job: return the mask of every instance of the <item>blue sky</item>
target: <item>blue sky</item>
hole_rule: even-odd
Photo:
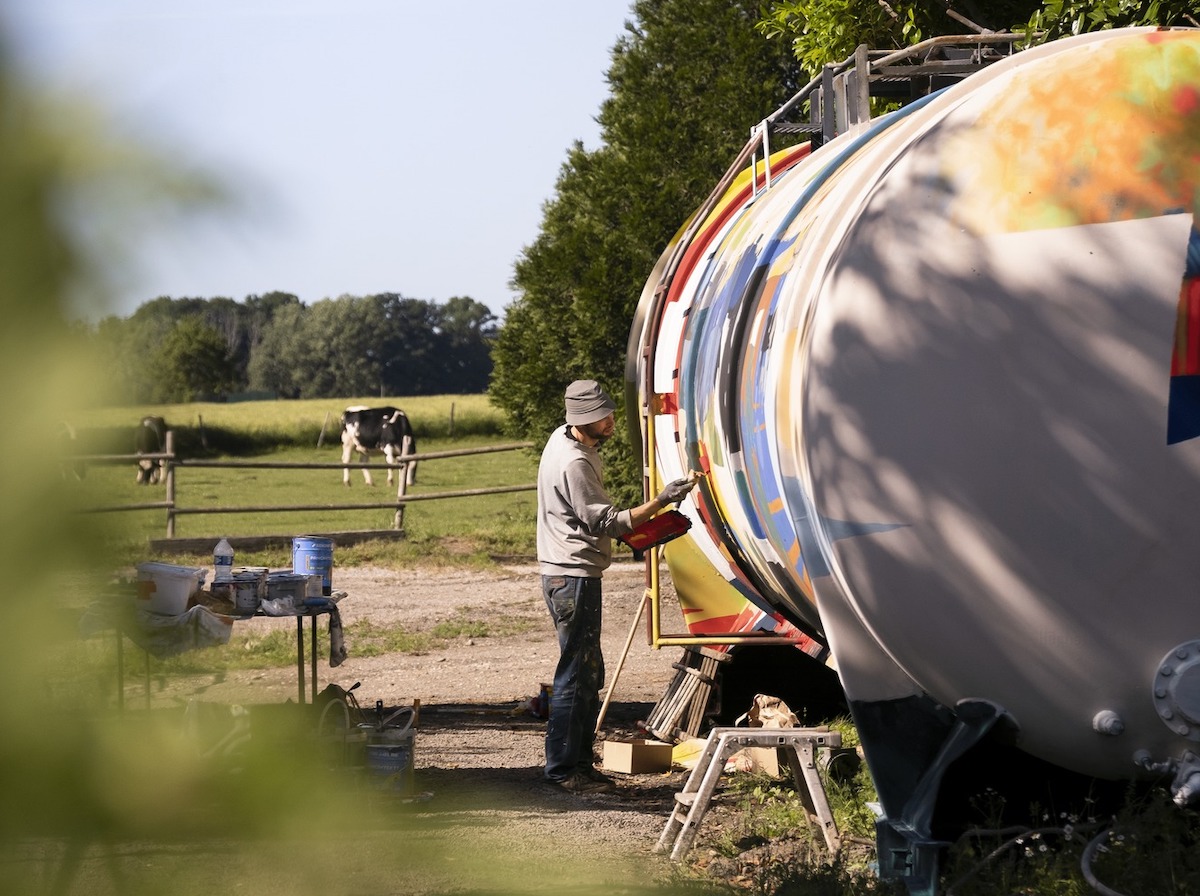
[[[463,294],[487,304],[498,317],[513,297],[509,288],[514,260],[534,238],[568,149],[575,139],[594,149],[600,142],[595,118],[606,95],[610,53],[630,15],[630,0],[515,0],[445,4],[404,0],[212,0],[186,4],[170,0],[0,0],[8,38],[27,80],[88,101],[104,113],[112,137],[158,148],[175,161],[212,171],[240,198],[238,214],[186,215],[133,237],[134,256],[114,267],[111,310],[123,316],[154,296],[234,298],[282,289],[309,303],[328,297],[389,291],[438,302]]]

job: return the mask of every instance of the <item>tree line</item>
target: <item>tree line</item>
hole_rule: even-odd
[[[488,307],[468,297],[454,297],[442,304],[392,293],[324,299],[308,305],[291,293],[271,292],[238,302],[228,298],[158,298],[143,304],[129,317],[108,316],[82,334],[105,363],[115,400],[131,403],[162,403],[223,399],[234,393],[258,392],[285,398],[317,398],[356,395],[476,394],[486,390],[492,370],[490,352],[498,324]]]

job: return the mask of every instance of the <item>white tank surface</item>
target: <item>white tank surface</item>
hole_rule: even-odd
[[[1190,751],[1200,751],[1200,85],[1200,31],[1128,29],[1082,36],[1025,51],[813,151],[780,152],[770,188],[712,216],[664,297],[649,283],[631,340],[631,383],[653,414],[655,463],[664,481],[695,467],[709,474],[684,508],[698,525],[665,555],[676,583],[702,579],[695,567],[707,564],[732,586],[828,642],[856,718],[869,724],[870,708],[923,700],[968,721],[984,706],[1014,728],[1019,749],[1068,769],[1108,779],[1172,772],[1177,801],[1189,801],[1200,771]],[[703,606],[705,595],[681,593],[681,600]]]

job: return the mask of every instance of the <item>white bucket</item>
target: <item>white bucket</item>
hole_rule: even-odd
[[[207,569],[179,566],[155,562],[138,564],[137,597],[140,605],[154,613],[175,616],[185,612],[190,597],[199,590],[206,574]]]

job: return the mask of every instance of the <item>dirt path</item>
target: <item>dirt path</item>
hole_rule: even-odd
[[[400,625],[409,631],[430,631],[436,624],[460,619],[485,624],[491,634],[483,637],[462,637],[427,653],[356,657],[353,637],[347,637],[348,659],[334,669],[323,656],[316,666],[320,687],[332,681],[346,688],[359,681],[358,699],[368,706],[381,699],[386,705],[480,703],[516,702],[536,695],[540,683],[551,681],[559,650],[542,596],[536,566],[528,564],[489,571],[423,568],[398,571],[370,567],[335,569],[334,589],[347,592],[338,605],[344,627],[348,630],[359,620],[382,626]],[[263,671],[220,673],[188,679],[153,695],[156,701],[197,699],[222,702],[267,702],[294,699],[298,690],[295,667]],[[603,647],[610,681],[643,597],[645,574],[642,563],[617,563],[605,574]],[[655,702],[672,675],[671,665],[679,659],[678,648],[654,650],[647,646],[644,616],[616,683],[614,702]],[[273,629],[295,632],[295,620],[260,618],[234,625],[234,641],[262,636]],[[677,632],[681,624],[679,610],[666,584],[663,626]],[[138,683],[131,684],[130,699],[138,699]]]
[[[413,892],[464,892],[487,886],[560,892],[574,876],[588,891],[601,880],[620,891],[670,880],[677,872],[652,851],[687,772],[620,776],[617,794],[581,798],[547,788],[541,777],[545,723],[523,707],[542,682],[551,681],[558,652],[555,636],[542,599],[536,567],[527,564],[489,572],[431,569],[392,571],[375,568],[335,569],[334,588],[348,593],[338,604],[347,630],[359,620],[426,631],[439,622],[464,618],[487,623],[490,630],[520,632],[461,638],[424,654],[357,657],[352,636],[347,639],[349,658],[334,670],[323,656],[317,665],[320,687],[332,681],[346,687],[361,681],[356,693],[362,705],[406,706],[419,699],[422,709],[415,741],[415,796],[410,812],[427,823],[409,834],[443,857],[447,836],[470,845],[470,855],[489,857],[483,864],[465,859],[413,862],[409,884]],[[644,719],[673,676],[680,648],[653,650],[647,645],[643,618],[617,681],[602,737],[622,739],[638,736],[637,721]],[[157,687],[152,697],[157,706],[193,701],[268,703],[296,699],[296,669],[201,675]],[[610,682],[644,594],[644,566],[622,562],[606,574],[603,643]],[[292,619],[260,619],[235,625],[234,639],[256,637],[273,627],[296,630]],[[663,625],[679,631],[679,609],[670,599]],[[138,700],[140,683],[128,684],[129,700]],[[547,863],[556,855],[559,871],[546,874]],[[371,869],[362,869],[364,886],[370,887]]]

